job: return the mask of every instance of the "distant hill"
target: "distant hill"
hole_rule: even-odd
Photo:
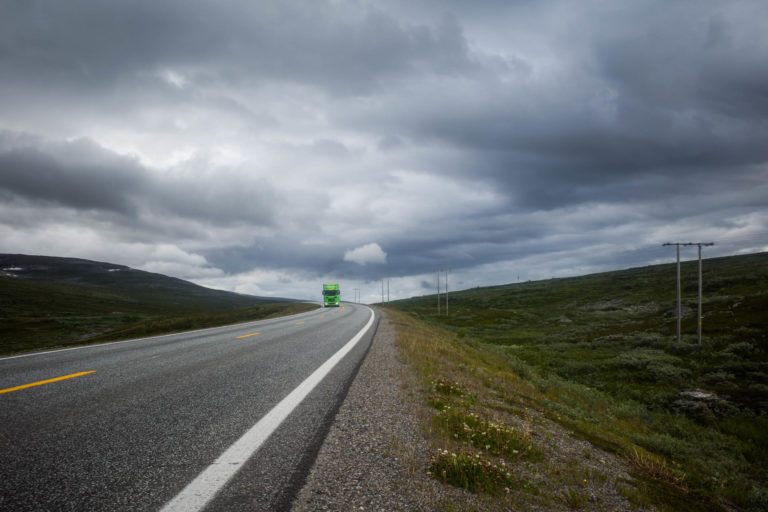
[[[174,304],[195,309],[228,309],[234,307],[244,307],[259,303],[269,303],[291,299],[260,297],[207,288],[184,280],[163,275],[134,269],[126,266],[104,262],[91,261],[85,259],[13,254],[0,254],[0,276],[37,281],[106,289],[129,298]]]
[[[0,353],[125,337],[133,337],[249,320],[296,310],[291,299],[259,297],[206,288],[183,280],[115,264],[81,259],[22,255],[0,254]]]
[[[442,317],[436,314],[436,298],[435,294],[389,302],[386,306],[400,309],[458,330],[462,328],[479,339],[501,345],[511,345],[563,336],[569,339],[594,340],[611,334],[650,330],[661,338],[672,340],[676,337],[677,314],[676,289],[676,263],[670,263],[580,276],[474,288],[453,292],[449,296],[449,316],[445,316],[444,295]],[[703,259],[703,330],[705,338],[712,340],[734,337],[768,348],[768,252]],[[682,334],[695,339],[697,327],[698,289],[698,262],[693,260],[681,264]]]

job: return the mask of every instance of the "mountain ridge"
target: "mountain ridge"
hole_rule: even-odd
[[[199,297],[215,298],[225,304],[246,306],[255,303],[263,303],[295,300],[281,297],[266,297],[243,294],[205,287],[176,277],[136,269],[123,265],[80,258],[17,254],[0,254],[0,276],[83,286],[116,289],[129,292],[142,292],[148,289],[161,290],[167,293],[184,293]]]

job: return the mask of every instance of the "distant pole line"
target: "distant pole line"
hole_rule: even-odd
[[[678,344],[681,340],[681,279],[680,256],[680,245],[678,244],[676,245],[677,265],[677,302],[678,306],[677,315],[677,338]]]
[[[387,302],[391,301],[390,300],[390,281],[391,280],[387,279]]]
[[[680,249],[681,246],[692,246],[696,245],[698,249],[698,310],[697,329],[698,343],[700,346],[702,339],[702,263],[701,248],[704,246],[713,246],[714,242],[673,242],[661,244],[664,246],[676,246],[677,264],[677,341],[681,342],[681,319],[682,315],[681,300],[681,290]]]
[[[702,341],[702,246],[700,243],[698,246],[698,315],[698,327],[697,331],[698,337],[698,344],[701,345]]]

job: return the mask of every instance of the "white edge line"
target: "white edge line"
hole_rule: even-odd
[[[160,512],[189,512],[202,510],[215,495],[243,466],[287,417],[336,365],[359,341],[372,326],[375,316],[374,311],[366,307],[372,313],[366,325],[348,342],[309,376],[255,424],[180,492],[162,508]]]
[[[66,351],[70,351],[84,349],[92,349],[100,347],[132,342],[156,339],[173,336],[177,336],[202,332],[233,326],[245,326],[257,323],[290,318],[314,312],[318,310],[312,310],[310,311],[284,316],[245,322],[187,331],[183,331],[160,335],[109,342],[99,343],[95,343],[73,347],[64,348],[9,356],[0,357],[0,361],[48,354]],[[320,307],[318,311],[323,311]]]

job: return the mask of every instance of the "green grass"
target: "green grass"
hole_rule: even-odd
[[[509,469],[504,465],[490,461],[479,454],[465,453],[454,453],[439,449],[431,460],[430,473],[444,482],[477,493],[483,493],[493,495],[500,495],[509,492],[514,489],[522,489],[532,492],[536,492],[534,487],[526,481],[520,481],[513,477]]]
[[[717,509],[721,499],[752,510],[768,510],[768,253],[704,260],[703,344],[696,344],[697,263],[682,264],[684,341],[676,342],[675,265],[661,265],[573,278],[524,283],[450,293],[450,317],[435,315],[435,296],[389,302],[388,306],[455,333],[456,342],[472,350],[495,368],[504,368],[531,386],[548,416],[574,430],[575,434],[624,457],[646,478],[633,489],[624,488],[626,494],[664,509],[676,509],[673,503],[688,503],[692,509]],[[682,393],[697,390],[712,393],[713,400],[694,399]],[[578,509],[580,496],[563,493],[560,499]]]
[[[165,288],[153,295],[147,287],[128,290],[120,287],[101,287],[4,277],[0,277],[0,354],[146,336],[248,321],[301,312],[316,308],[314,304],[291,302],[268,303],[243,296],[236,297],[223,296],[215,292],[209,297],[203,291],[196,297],[185,299]]]
[[[476,413],[445,409],[433,419],[438,431],[463,443],[493,455],[504,457],[509,460],[536,459],[540,458],[540,452],[534,448],[530,438],[512,426],[500,424],[480,418]]]

